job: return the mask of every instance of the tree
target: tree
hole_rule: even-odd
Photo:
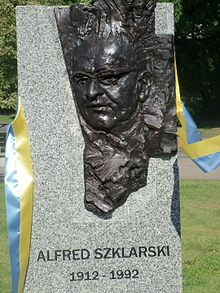
[[[17,76],[16,63],[16,52],[15,29],[15,16],[14,3],[11,1],[6,1],[0,0],[1,13],[0,20],[0,25],[1,29],[0,34],[0,108],[5,109],[11,109],[15,108],[17,92],[17,81],[16,74]]]
[[[177,24],[177,33],[176,42],[178,61],[182,92],[184,99],[189,107],[200,120],[209,119],[214,119],[219,120],[220,96],[220,40],[220,4],[219,0],[190,0],[186,1],[182,1],[182,13]]]
[[[184,101],[194,115],[202,119],[219,119],[220,97],[220,37],[219,33],[220,29],[220,5],[219,0],[161,0],[158,2],[173,2],[175,6],[176,40],[176,44],[177,58],[180,80],[182,95]],[[36,4],[47,5],[69,5],[75,3],[81,3],[86,4],[96,2],[93,0],[77,0],[73,1],[63,0],[0,0],[1,11],[0,18],[0,25],[1,29],[0,38],[0,109],[15,109],[17,92],[16,45],[15,14],[15,7],[18,5]]]
[[[38,5],[36,4],[45,5],[68,5],[72,3],[80,2],[81,1],[54,0],[0,0],[1,13],[0,16],[0,74],[0,111],[8,110],[12,111],[16,109],[17,99],[17,69],[16,46],[16,21],[15,10],[16,6],[21,5]],[[81,2],[84,3],[90,2],[85,0]]]

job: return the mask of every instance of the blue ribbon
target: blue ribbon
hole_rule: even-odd
[[[220,153],[216,153],[214,154],[213,154],[198,158],[192,160],[196,165],[200,167],[205,173],[209,173],[209,172],[213,171],[219,167],[220,167]]]
[[[16,145],[13,130],[11,124],[8,127],[6,138],[5,164],[5,188],[6,200],[7,218],[8,230],[9,246],[11,267],[12,285],[12,293],[18,293],[18,286],[20,270],[19,246],[20,240],[20,193],[18,181],[18,174],[16,168]]]
[[[186,121],[187,137],[187,141],[189,144],[197,142],[201,140],[202,139],[199,131],[196,124],[188,111],[184,105],[183,106],[183,113]]]

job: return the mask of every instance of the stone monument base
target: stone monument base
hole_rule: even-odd
[[[58,34],[53,7],[42,7],[17,7],[19,90],[19,96],[21,97],[29,132],[34,176],[34,195],[33,218],[30,258],[24,293],[68,293],[73,292],[80,293],[84,292],[101,293],[182,293],[181,262],[178,169],[176,163],[176,157],[167,157],[151,159],[147,186],[130,195],[126,203],[115,211],[111,217],[102,218],[94,215],[84,208],[83,198],[84,194],[83,153],[84,144],[70,87]],[[170,11],[170,4],[163,7]],[[157,17],[164,17],[157,13]]]

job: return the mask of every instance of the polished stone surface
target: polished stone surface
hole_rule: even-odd
[[[30,260],[24,293],[39,293],[101,292],[170,293],[182,293],[181,276],[179,195],[178,184],[178,170],[175,157],[171,158],[150,159],[148,183],[146,187],[132,194],[124,205],[116,210],[111,218],[99,218],[85,210],[83,202],[84,190],[83,181],[83,151],[84,145],[71,92],[54,17],[53,8],[30,6],[17,8],[18,58],[19,80],[19,92],[23,105],[29,131],[34,177],[34,196],[33,221]],[[139,278],[110,280],[110,272],[114,270],[139,270]],[[85,272],[99,272],[99,280],[84,281],[70,281],[70,273]],[[98,248],[119,248],[119,254],[115,253],[115,258],[95,259],[94,251]],[[75,250],[75,260],[62,260],[59,256],[57,261],[53,261],[55,250]],[[123,257],[121,247],[125,247],[125,257],[134,246],[136,253],[139,247],[151,247],[146,256],[133,253],[130,258]],[[78,249],[87,249],[90,253],[90,257],[86,260],[78,259]],[[47,249],[50,253],[50,260],[44,262],[43,257],[37,262],[40,250],[46,255]]]

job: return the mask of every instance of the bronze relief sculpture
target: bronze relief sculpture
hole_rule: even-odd
[[[84,158],[85,196],[84,200],[86,209],[98,215],[109,215],[117,208],[126,202],[129,195],[143,187],[147,184],[147,178],[149,158],[163,154],[171,154],[176,152],[176,123],[174,91],[173,52],[173,36],[156,36],[155,31],[155,0],[135,0],[131,1],[117,0],[110,1],[104,0],[99,0],[92,6],[73,5],[69,8],[63,8],[55,9],[56,19],[71,86],[85,143]]]

